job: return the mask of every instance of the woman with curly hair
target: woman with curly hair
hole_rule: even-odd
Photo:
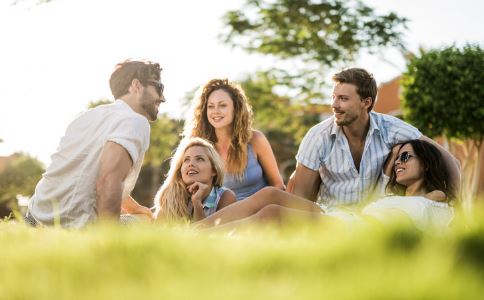
[[[266,186],[271,186],[281,189],[285,189],[285,187],[272,150],[267,138],[259,131],[252,129],[252,109],[242,88],[226,79],[212,79],[201,88],[193,103],[193,113],[191,119],[186,120],[184,135],[188,137],[200,137],[211,141],[224,162],[226,178],[223,185],[235,192],[237,200],[245,199]]]

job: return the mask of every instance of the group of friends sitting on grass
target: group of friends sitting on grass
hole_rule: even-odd
[[[263,133],[252,128],[252,110],[242,87],[225,79],[213,79],[202,86],[194,99],[190,116],[186,119],[182,140],[173,155],[168,173],[154,199],[154,211],[137,203],[130,195],[138,177],[151,134],[149,121],[156,121],[159,107],[165,101],[160,64],[145,60],[126,60],[117,65],[109,81],[115,101],[89,110],[75,118],[68,127],[50,164],[37,186],[24,221],[33,226],[48,226],[59,222],[62,226],[79,228],[99,220],[121,220],[124,224],[145,220],[156,222],[189,222],[197,228],[215,227],[232,228],[245,224],[269,223],[284,224],[291,220],[338,220],[350,226],[357,226],[370,220],[384,224],[397,219],[405,219],[421,230],[446,228],[454,217],[453,206],[460,178],[459,162],[449,153],[414,127],[395,117],[373,112],[377,91],[376,81],[370,73],[360,68],[345,69],[335,74],[331,105],[334,115],[312,127],[301,142],[296,158],[296,168],[286,186],[281,175],[271,146]]]

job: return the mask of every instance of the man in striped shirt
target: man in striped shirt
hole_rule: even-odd
[[[321,204],[329,208],[338,206],[353,205],[365,199],[381,196],[384,190],[384,181],[382,168],[386,158],[395,144],[408,140],[417,138],[426,140],[438,146],[451,173],[452,182],[457,186],[460,178],[459,165],[456,159],[442,147],[427,137],[423,135],[414,127],[395,117],[378,113],[372,111],[377,93],[377,87],[376,82],[372,75],[363,69],[352,68],[341,71],[333,76],[334,85],[332,97],[333,116],[323,121],[310,129],[302,141],[296,156],[297,164],[291,190],[295,194],[314,201],[319,197]]]

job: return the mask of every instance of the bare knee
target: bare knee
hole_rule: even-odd
[[[270,199],[271,204],[279,204],[280,197],[283,196],[286,192],[278,188],[272,186],[268,186],[263,188],[257,193],[260,193],[260,197],[262,197],[266,199]]]
[[[260,210],[255,214],[256,219],[261,222],[266,222],[270,221],[275,222],[279,222],[281,219],[282,211],[282,207],[279,205],[273,204],[271,204],[266,206]]]

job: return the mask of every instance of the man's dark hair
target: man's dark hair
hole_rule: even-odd
[[[337,83],[345,83],[352,84],[356,86],[356,90],[361,99],[371,98],[372,102],[370,107],[368,109],[368,113],[372,110],[375,103],[376,98],[377,94],[377,85],[373,75],[368,72],[364,69],[358,68],[349,68],[337,73],[332,76],[332,80]]]
[[[159,81],[160,79],[161,68],[159,64],[146,60],[133,60],[129,59],[117,64],[114,71],[111,76],[109,82],[112,93],[115,99],[117,99],[128,93],[133,79],[137,79],[145,86],[148,81]]]

